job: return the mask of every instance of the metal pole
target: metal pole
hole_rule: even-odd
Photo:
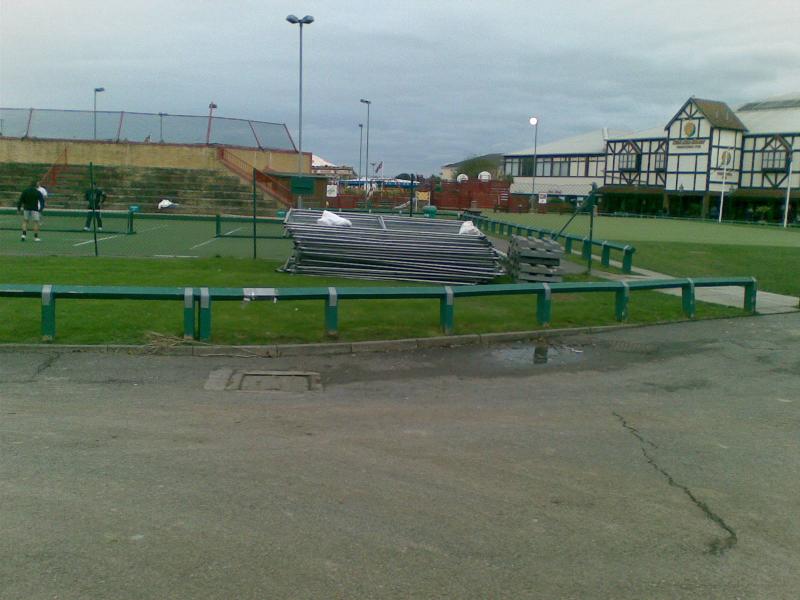
[[[257,209],[257,201],[256,178],[256,170],[254,167],[252,174],[252,186],[253,214],[253,218],[252,222],[253,232],[253,259],[256,259],[257,255],[257,239],[256,235],[257,215],[256,217]]]
[[[360,134],[359,157],[359,167],[358,174],[359,178],[363,176],[362,167],[362,158],[363,136],[363,124],[359,123]]]
[[[93,118],[93,138],[96,142],[97,136],[96,117],[96,113],[97,93],[98,93],[96,89],[94,91]]]
[[[532,197],[535,196],[535,183],[537,163],[537,154],[538,132],[538,117],[537,121],[534,127],[535,134],[534,135],[534,153],[533,160],[532,183]]]
[[[162,144],[164,140],[163,137],[163,119],[164,113],[159,113],[160,121],[160,141]]]
[[[366,144],[366,150],[364,167],[366,172],[367,172],[365,180],[364,191],[365,207],[369,209],[369,198],[368,194],[369,182],[369,144],[370,122],[370,109],[371,101],[366,99],[361,99],[360,102],[366,104],[367,108],[367,121]]]
[[[783,226],[785,229],[788,225],[788,217],[790,202],[791,184],[791,180],[793,173],[793,146],[790,146],[789,153],[789,159],[787,183],[784,211]]]
[[[97,238],[97,201],[98,201],[92,162],[91,161],[89,166],[90,170],[90,185],[92,205],[92,221],[95,256],[99,256]]]
[[[725,189],[727,169],[727,162],[723,164],[723,172],[722,189],[720,199],[720,203],[718,219],[718,223],[721,223],[723,214]]]
[[[594,204],[590,208],[590,217],[589,240],[588,267],[587,273],[591,276],[592,268],[592,259],[593,237],[593,232],[594,210]]]
[[[413,217],[413,206],[415,193],[414,192],[414,182],[415,178],[414,174],[411,174],[410,196],[409,199],[409,217]]]
[[[298,180],[302,175],[302,123],[303,87],[302,83],[303,65],[303,24],[301,21],[299,24],[299,105],[299,137],[298,160]],[[302,195],[298,195],[298,208],[302,208]]]

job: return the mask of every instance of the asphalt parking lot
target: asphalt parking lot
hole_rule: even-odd
[[[263,359],[230,356],[192,357],[41,351],[0,355],[0,599],[170,598],[796,598],[800,587],[800,376],[800,314],[626,328],[606,333],[561,336],[537,343],[353,355]],[[319,372],[322,389],[301,392],[225,390],[213,384],[215,374],[268,369]]]

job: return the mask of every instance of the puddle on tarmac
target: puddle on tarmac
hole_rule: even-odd
[[[507,365],[512,364],[519,365],[542,364],[570,364],[580,360],[585,356],[582,348],[559,344],[541,342],[539,343],[528,343],[493,349],[490,354],[491,360]]]

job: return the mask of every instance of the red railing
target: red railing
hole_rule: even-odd
[[[57,183],[58,177],[67,167],[67,147],[65,146],[62,152],[40,180],[42,186],[49,188],[55,187]]]
[[[217,159],[227,168],[242,179],[252,182],[254,174],[257,188],[274,198],[286,207],[291,208],[294,204],[294,199],[290,188],[276,177],[266,172],[259,170],[239,156],[224,148],[217,148]]]

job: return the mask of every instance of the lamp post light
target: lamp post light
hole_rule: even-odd
[[[160,124],[160,143],[164,143],[163,132],[163,117],[167,115],[167,113],[159,112]]]
[[[362,177],[362,158],[363,136],[363,124],[359,123],[360,134],[359,155],[359,168],[358,172],[359,178]]]
[[[538,117],[532,116],[529,120],[530,125],[534,127],[534,149],[532,169],[532,187],[530,204],[531,204],[530,210],[533,210],[536,204],[535,184],[537,155],[538,131]]]
[[[366,148],[365,165],[367,172],[367,176],[364,189],[365,201],[368,205],[368,197],[369,175],[368,171],[369,163],[369,142],[370,120],[370,111],[371,101],[363,98],[359,101],[367,106],[366,143]]]
[[[289,23],[299,25],[299,106],[298,149],[298,178],[302,176],[302,128],[303,86],[303,25],[308,25],[314,22],[314,17],[310,15],[306,15],[301,19],[290,13],[286,18]],[[302,208],[302,196],[298,195],[298,207]]]
[[[93,118],[93,139],[96,140],[97,138],[97,94],[105,91],[105,87],[95,87],[94,90]]]

